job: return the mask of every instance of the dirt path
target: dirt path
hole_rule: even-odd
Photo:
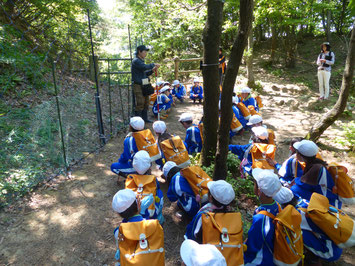
[[[112,232],[121,219],[111,211],[111,201],[114,194],[123,187],[123,183],[117,186],[116,177],[110,170],[110,164],[116,160],[123,149],[122,145],[125,134],[112,140],[97,154],[92,155],[73,171],[72,179],[59,178],[46,187],[40,188],[26,200],[6,212],[0,213],[0,265],[114,265],[115,245]],[[277,160],[281,162],[288,157],[288,142],[291,137],[298,136],[303,136],[310,126],[322,114],[315,112],[310,112],[308,105],[317,96],[311,94],[303,87],[294,86],[282,87],[275,79],[272,84],[265,82],[263,99],[265,106],[262,111],[265,123],[276,131],[278,145]],[[164,225],[166,256],[166,265],[179,265],[179,251],[186,225],[188,221],[179,222],[173,217],[177,207],[165,198],[165,206],[163,213],[166,220]],[[325,160],[341,162],[349,168],[350,175],[354,177],[355,171],[353,162],[349,159],[344,157],[344,150],[333,143],[333,139],[341,130],[337,124],[326,132],[321,142],[331,147],[332,152],[321,151]],[[185,137],[185,131],[177,121],[180,114],[187,111],[195,114],[198,119],[202,114],[202,105],[187,103],[176,106],[166,121],[170,132]],[[355,253],[355,249],[347,249],[337,265],[352,265],[353,261],[351,255]],[[248,136],[233,141],[246,143]],[[354,216],[354,208],[343,208]],[[166,195],[167,185],[162,183],[162,189]],[[273,80],[260,73],[265,79]],[[155,174],[161,174],[156,169]]]

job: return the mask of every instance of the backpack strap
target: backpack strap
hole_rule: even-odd
[[[176,148],[175,144],[172,139],[173,138],[169,138],[169,142],[173,148],[173,151],[176,153],[178,153],[178,149]]]
[[[262,210],[263,211],[258,212],[258,214],[262,214],[269,217],[273,220],[275,219],[275,216],[269,212]]]

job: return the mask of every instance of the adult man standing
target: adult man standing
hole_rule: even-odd
[[[152,123],[148,118],[149,95],[143,95],[143,85],[149,84],[149,76],[161,66],[153,63],[151,64],[145,64],[144,60],[149,50],[145,45],[141,45],[137,47],[136,54],[136,58],[133,59],[131,69],[132,74],[133,90],[134,95],[135,99],[135,116],[141,116],[145,122]]]

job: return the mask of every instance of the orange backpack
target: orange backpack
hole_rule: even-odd
[[[261,114],[256,111],[254,106],[250,105],[249,104],[248,108],[250,112],[251,115],[259,115]]]
[[[154,104],[157,99],[157,93],[154,93],[150,95],[149,98],[149,103],[150,107],[153,107]]]
[[[355,204],[354,181],[348,176],[347,172],[348,172],[347,168],[343,166],[336,163],[330,163],[327,168],[327,169],[330,173],[334,181],[333,193],[338,195],[340,200],[344,203],[347,204]]]
[[[266,158],[270,158],[274,160],[275,156],[276,148],[276,146],[271,144],[255,143],[251,149],[250,151],[252,156],[252,168],[270,169],[274,169],[274,166],[272,166],[267,162]]]
[[[139,266],[154,265],[161,266],[165,266],[164,234],[163,229],[159,223],[159,221],[154,219],[155,220],[147,220],[136,222],[121,223],[119,230],[119,241],[118,246],[120,253],[120,266],[126,266],[130,265]]]
[[[138,150],[144,150],[148,152],[150,156],[152,162],[157,160],[161,158],[161,156],[155,139],[150,129],[147,129],[136,132],[133,132],[132,134],[135,140]]]
[[[261,95],[257,95],[255,98],[255,99],[257,103],[259,108],[262,108],[263,107],[262,100],[260,96]]]
[[[249,109],[243,104],[245,103],[240,102],[236,104],[238,105],[237,106],[242,113],[243,117],[247,120],[249,120],[249,119],[251,116]]]
[[[257,214],[263,214],[273,219],[275,227],[274,249],[273,256],[273,260],[276,265],[298,265],[303,257],[303,242],[301,226],[302,216],[292,205],[288,205],[275,216],[267,211],[261,211]]]
[[[268,144],[271,144],[275,145],[275,134],[273,130],[271,129],[267,129],[268,133]]]
[[[151,194],[153,194],[154,199],[157,201],[158,197],[156,197],[157,190],[156,179],[154,175],[140,175],[132,174],[127,176],[127,178],[125,182],[125,188],[131,190],[135,192],[137,197],[138,198],[142,199]],[[155,202],[153,202],[148,208],[148,210],[150,217],[153,217],[155,213]]]
[[[182,176],[187,180],[197,199],[200,203],[204,203],[208,201],[208,190],[207,183],[213,180],[198,166],[194,165],[183,169],[181,171]]]
[[[243,127],[239,120],[237,118],[233,112],[233,118],[231,124],[231,131],[235,133],[240,131]]]
[[[184,168],[190,165],[190,161],[188,152],[182,140],[179,136],[175,136],[173,137],[163,141],[160,143],[160,147],[164,155],[166,161],[172,161],[176,163],[178,167],[183,168]]]
[[[204,125],[202,121],[201,123],[199,123],[198,127],[200,131],[200,133],[202,144],[204,142],[203,133],[203,131]]]
[[[225,258],[227,265],[244,265],[243,252],[243,231],[241,215],[239,212],[233,213],[213,213],[209,212],[202,214],[202,240],[203,244],[208,244],[215,245]]]
[[[351,247],[355,245],[355,233],[354,220],[342,211],[330,205],[328,198],[322,195],[317,193],[313,193],[310,200],[306,211],[306,215],[340,248]]]

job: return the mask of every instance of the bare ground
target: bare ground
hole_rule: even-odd
[[[114,265],[115,246],[112,232],[121,220],[111,209],[111,201],[113,196],[118,190],[123,188],[123,182],[117,185],[117,177],[110,170],[110,164],[116,160],[122,151],[122,145],[125,135],[123,131],[119,136],[111,140],[99,153],[91,155],[80,165],[73,169],[71,180],[61,177],[35,191],[27,198],[0,214],[0,265]],[[288,157],[288,143],[291,137],[298,136],[304,136],[310,127],[325,112],[311,111],[312,107],[320,104],[315,102],[317,95],[309,91],[304,87],[291,84],[285,87],[285,81],[277,80],[265,73],[259,73],[264,86],[263,98],[264,106],[262,113],[265,123],[276,132],[278,145],[277,160],[281,162]],[[166,265],[180,265],[179,250],[188,220],[178,221],[175,217],[176,206],[165,199],[165,207],[163,211],[166,221],[164,225],[166,256]],[[327,130],[321,140],[323,149],[321,153],[324,159],[329,162],[334,161],[340,162],[348,167],[350,176],[354,176],[355,172],[354,158],[349,158],[345,149],[334,142],[334,138],[342,133],[339,121]],[[184,130],[177,120],[180,114],[187,111],[195,114],[198,120],[202,114],[202,105],[187,103],[175,107],[167,120],[168,131],[184,137]],[[353,248],[345,250],[339,262],[326,265],[354,265],[352,257],[355,252]],[[242,137],[235,137],[233,142],[246,143],[249,138],[246,134]],[[355,218],[355,207],[345,207],[344,210]],[[332,102],[322,102],[330,109]],[[161,184],[163,190],[166,195],[167,185]],[[156,175],[160,175],[159,171],[155,170]]]

